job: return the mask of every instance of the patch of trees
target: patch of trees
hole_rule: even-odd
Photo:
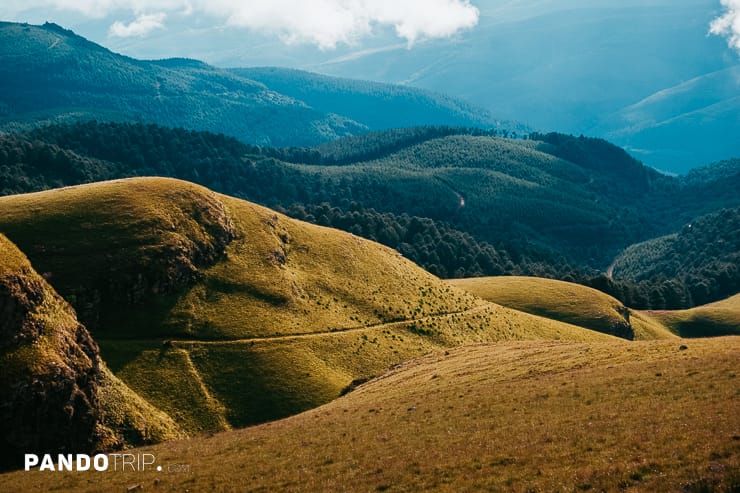
[[[346,211],[325,203],[311,206],[294,205],[283,211],[292,217],[317,224],[347,231],[393,248],[428,271],[442,278],[454,278],[509,275],[525,275],[556,278],[574,272],[574,268],[563,257],[551,252],[538,251],[525,245],[520,245],[515,248],[500,246],[496,247],[484,241],[478,240],[468,233],[455,229],[446,223],[406,214],[380,213],[372,209],[365,209],[355,202]]]
[[[700,305],[736,294],[740,289],[740,208],[722,210],[696,219],[681,229],[678,233],[631,246],[614,263],[615,282],[608,285],[607,289],[625,292],[621,296],[636,307],[665,308],[669,309]]]

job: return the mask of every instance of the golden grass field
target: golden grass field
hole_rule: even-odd
[[[590,343],[527,341],[481,344],[432,353],[400,365],[338,400],[297,416],[251,428],[171,442],[134,451],[154,453],[164,472],[80,473],[17,472],[0,476],[0,490],[10,492],[44,491],[117,492],[140,484],[143,491],[197,492],[302,491],[512,491],[516,492],[629,491],[671,492],[682,491],[737,491],[740,479],[740,382],[737,374],[740,355],[740,337],[712,339]],[[189,466],[186,472],[167,472],[173,464]]]
[[[740,386],[737,377],[740,337],[680,339],[708,329],[717,335],[740,327],[740,297],[682,312],[637,312],[598,291],[563,282],[531,278],[490,278],[445,282],[423,271],[393,250],[346,233],[296,221],[259,206],[177,180],[141,178],[0,198],[0,229],[22,252],[0,235],[0,275],[20,271],[43,282],[31,265],[61,291],[76,283],[94,285],[112,264],[144,273],[211,241],[219,226],[233,227],[234,237],[219,259],[198,268],[198,278],[181,291],[145,299],[139,307],[120,309],[92,332],[105,362],[101,395],[110,428],[134,428],[154,441],[189,436],[130,452],[155,454],[164,472],[50,473],[35,471],[0,474],[0,491],[350,491],[679,491],[692,492],[738,491],[740,478]],[[59,299],[42,314],[50,325],[75,323],[73,312]],[[608,335],[628,326],[636,342]],[[350,384],[372,379],[341,398]]]
[[[638,340],[649,340],[675,337],[670,327],[648,314],[629,309],[616,299],[595,289],[573,283],[556,280],[530,277],[504,276],[451,280],[450,284],[465,290],[479,297],[504,306],[605,333],[618,334],[630,333],[631,338]],[[736,311],[740,316],[740,308]]]

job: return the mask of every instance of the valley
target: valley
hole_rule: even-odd
[[[629,105],[638,93],[626,85],[588,123],[637,146],[645,137],[665,144],[660,160],[680,144],[693,153],[724,158],[677,176],[663,173],[632,157],[641,154],[598,138],[539,131],[450,96],[415,88],[272,67],[220,68],[189,58],[143,60],[120,55],[56,24],[0,23],[0,492],[230,491],[629,491],[735,493],[740,489],[740,195],[740,165],[731,142],[706,150],[718,128],[731,129],[733,67],[699,77]],[[460,81],[450,73],[456,51],[478,37],[466,33],[456,40],[418,41],[415,79]],[[566,94],[561,76],[536,94],[540,121],[550,121],[543,98],[559,96],[567,108],[587,105],[595,93]],[[108,457],[115,470],[48,471],[58,454]],[[538,60],[564,61],[543,51],[508,66],[524,99],[533,94],[515,75]],[[386,59],[391,72],[407,54],[373,50],[336,66]],[[549,1],[544,15],[499,25],[504,32],[566,15]],[[503,86],[484,78],[472,84],[494,101]],[[127,25],[116,23],[116,33],[135,31],[138,21],[164,22],[166,16],[143,16]],[[617,11],[593,6],[586,17],[601,25]],[[678,140],[708,115],[716,115],[689,144]],[[649,21],[666,6],[627,7]],[[121,457],[148,457],[149,461],[117,469]],[[722,90],[700,105],[693,94],[713,88]],[[51,455],[30,469],[26,454]],[[447,46],[428,67],[429,48]],[[518,0],[496,11],[519,12]],[[666,67],[656,67],[652,76],[665,78]],[[533,68],[534,75],[565,67]]]

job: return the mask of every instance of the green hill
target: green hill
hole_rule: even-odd
[[[6,238],[0,234],[0,421],[2,428],[0,468],[19,467],[23,453],[81,453],[155,442],[182,437],[183,433],[171,418],[141,398],[112,374],[100,359],[98,347],[86,329],[76,320],[74,312],[32,268],[26,257]]]
[[[344,139],[313,148],[274,149],[250,146],[220,135],[145,125],[91,122],[42,128],[25,135],[0,136],[0,191],[16,193],[85,182],[140,175],[170,176],[197,182],[218,191],[248,199],[311,222],[342,229],[392,247],[431,272],[446,278],[509,274],[576,280],[605,291],[635,308],[685,308],[735,293],[710,289],[703,298],[688,294],[690,286],[722,282],[713,256],[698,252],[699,265],[692,267],[693,281],[682,278],[623,279],[594,278],[620,253],[634,243],[674,232],[699,212],[716,207],[737,208],[738,198],[729,185],[737,168],[731,161],[682,180],[655,173],[605,141],[554,134],[532,136],[535,140],[504,139],[487,132],[446,127],[424,127],[380,132]]]
[[[474,278],[449,281],[452,285],[466,290],[479,297],[507,307],[628,339],[651,339],[671,337],[670,333],[663,327],[650,327],[634,312],[612,297],[594,289],[580,285],[556,280],[537,278],[508,276],[504,277]]]
[[[450,286],[404,259],[398,252],[347,233],[295,221],[257,205],[213,193],[203,187],[168,179],[131,179],[0,198],[0,229],[16,242],[90,327],[109,366],[127,385],[174,418],[189,433],[261,422],[301,411],[332,400],[353,380],[370,377],[393,365],[435,349],[485,341],[513,339],[609,340],[605,335],[490,304]]]
[[[253,144],[283,146],[311,145],[376,129],[402,126],[447,123],[490,127],[500,125],[486,112],[431,93],[383,84],[369,85],[361,81],[355,83],[327,78],[328,82],[343,87],[344,100],[333,102],[326,100],[316,106],[290,94],[305,95],[276,80],[277,89],[247,77],[252,73],[219,69],[195,60],[173,59],[152,61],[138,60],[116,54],[57,25],[48,23],[41,26],[2,22],[0,26],[0,125],[7,129],[35,127],[39,124],[97,119],[103,120],[152,123],[223,133]],[[358,110],[350,112],[360,120],[353,119],[342,111],[349,101],[357,101],[353,106],[374,107],[388,115],[383,120]],[[317,76],[301,73],[291,84],[304,85]],[[390,108],[400,103],[408,110],[403,118]],[[388,101],[388,94],[396,95]]]
[[[687,288],[682,291],[668,289],[651,293],[654,297],[664,299],[664,306],[679,307],[686,304],[684,298],[690,298],[690,305],[699,305],[737,293],[740,288],[740,208],[726,209],[698,218],[683,226],[677,233],[630,246],[616,258],[613,264],[613,278],[635,281],[654,279],[664,279]]]
[[[165,471],[173,464],[175,473],[149,471],[100,474],[21,472],[0,476],[0,489],[15,491],[47,490],[61,484],[80,492],[118,491],[138,487],[146,491],[242,491],[247,490],[316,491],[631,491],[671,492],[736,491],[740,454],[737,443],[737,362],[740,355],[740,338],[690,340],[682,348],[678,341],[586,343],[544,342],[509,342],[439,351],[399,366],[328,405],[288,419],[251,428],[134,450],[154,454]]]
[[[571,141],[563,135],[559,143],[505,139],[456,129],[416,129],[386,132],[308,150],[278,151],[256,149],[220,139],[151,127],[91,124],[43,129],[33,133],[31,138],[60,146],[90,157],[122,164],[128,174],[162,174],[196,181],[224,192],[274,207],[328,203],[346,210],[354,203],[365,209],[441,220],[492,244],[502,242],[513,257],[529,254],[528,249],[558,253],[550,255],[571,257],[578,263],[595,267],[608,262],[618,250],[634,242],[656,236],[663,226],[658,226],[644,204],[644,195],[660,189],[667,179],[634,162],[621,171],[612,171],[612,167],[595,158],[602,166],[596,166],[590,161],[576,163],[554,156]],[[201,141],[205,140],[217,149],[209,149]]]
[[[713,337],[725,335],[740,335],[740,295],[735,295],[725,300],[687,310],[669,311],[651,311],[643,313],[646,317],[651,318],[666,326],[674,333],[684,337]]]

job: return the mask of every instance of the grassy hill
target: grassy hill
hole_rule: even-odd
[[[453,285],[466,290],[479,297],[507,307],[628,339],[651,339],[671,337],[671,333],[662,327],[648,327],[639,316],[635,319],[635,313],[614,298],[597,290],[577,284],[555,280],[539,278],[508,276],[504,277],[473,278],[448,281]]]
[[[644,315],[658,321],[667,327],[674,333],[684,337],[713,337],[725,335],[740,335],[740,295],[735,295],[725,300],[687,310],[669,311],[646,311]]]
[[[110,368],[130,387],[168,414],[188,432],[220,430],[286,416],[330,401],[354,380],[370,377],[393,365],[439,348],[496,340],[521,339],[609,340],[608,335],[499,307],[450,286],[403,258],[398,252],[347,233],[296,221],[254,204],[217,194],[194,184],[168,179],[140,178],[0,198],[0,229],[16,242],[63,296],[69,300],[92,331]]]
[[[136,472],[96,474],[92,483],[90,473],[14,473],[0,476],[0,487],[8,492],[47,489],[59,484],[76,491],[118,491],[137,486],[158,491],[242,491],[246,490],[319,491],[643,491],[665,492],[736,491],[740,459],[736,363],[740,354],[739,338],[690,340],[682,350],[677,341],[586,343],[546,342],[509,342],[439,351],[399,366],[332,403],[288,419],[251,428],[136,450],[154,454],[166,472],[172,464],[179,473]]]
[[[249,143],[280,146],[312,145],[349,135],[360,134],[372,129],[451,122],[468,126],[498,126],[497,122],[486,112],[453,100],[422,91],[381,84],[370,87],[362,81],[352,84],[327,78],[330,83],[344,87],[343,100],[331,103],[325,100],[316,106],[290,94],[302,95],[276,80],[277,89],[248,77],[252,73],[223,70],[195,60],[173,59],[152,61],[138,60],[116,54],[57,25],[48,23],[41,26],[3,22],[0,26],[0,124],[5,129],[34,127],[42,123],[87,120],[103,120],[151,123],[224,133]],[[372,115],[352,110],[361,120],[354,120],[342,111],[348,101],[386,111],[386,118],[379,120]],[[414,110],[402,118],[389,109],[396,103]],[[303,73],[293,84],[307,84],[314,76]],[[388,93],[397,95],[391,102],[387,98]]]
[[[22,453],[83,452],[156,442],[185,436],[172,419],[136,394],[111,373],[99,356],[98,347],[86,329],[76,320],[74,311],[32,268],[27,258],[5,236],[0,235],[0,391],[0,416],[2,421],[0,468],[18,467]]]

